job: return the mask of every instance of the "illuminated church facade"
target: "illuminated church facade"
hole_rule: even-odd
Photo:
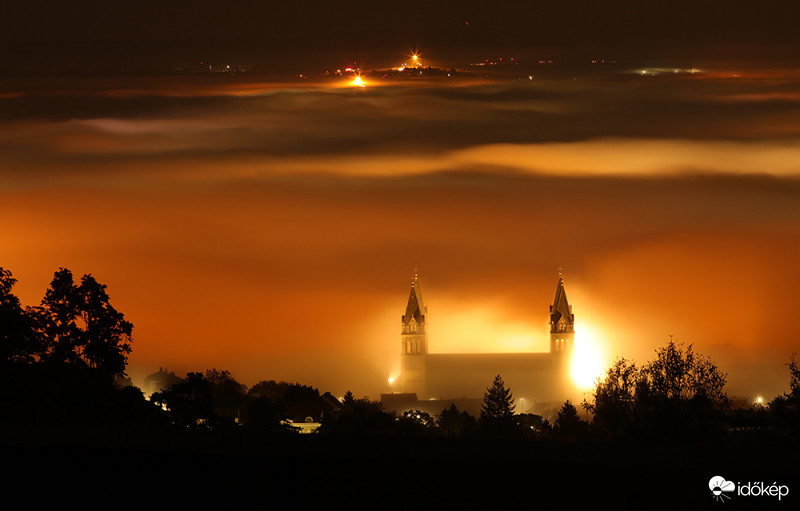
[[[574,315],[567,299],[563,278],[560,274],[554,300],[549,311],[550,339],[548,352],[532,353],[455,353],[443,354],[429,353],[427,330],[428,322],[428,310],[423,301],[418,276],[415,272],[405,312],[401,318],[401,373],[396,382],[395,389],[405,396],[415,395],[420,403],[427,400],[463,401],[480,399],[497,374],[501,375],[507,387],[512,390],[519,412],[524,412],[536,405],[560,403],[574,395],[575,389],[569,377],[569,367],[574,345]],[[384,395],[388,401],[391,395]]]

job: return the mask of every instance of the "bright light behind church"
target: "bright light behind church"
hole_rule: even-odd
[[[573,353],[570,368],[570,375],[577,388],[582,391],[591,390],[595,386],[597,379],[601,377],[607,365],[607,355],[604,346],[608,346],[608,341],[604,337],[603,332],[590,324],[582,323],[576,326]]]

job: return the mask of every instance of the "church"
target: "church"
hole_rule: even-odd
[[[574,346],[574,315],[567,298],[562,274],[559,277],[553,303],[549,308],[550,341],[549,352],[533,353],[451,353],[445,354],[429,353],[427,332],[428,310],[423,301],[418,274],[415,272],[405,312],[401,318],[400,352],[402,372],[394,384],[395,394],[382,394],[381,399],[386,409],[398,411],[415,408],[437,414],[451,403],[474,414],[479,412],[484,392],[498,373],[513,393],[518,413],[556,408],[575,395],[575,388],[569,377],[569,368]]]

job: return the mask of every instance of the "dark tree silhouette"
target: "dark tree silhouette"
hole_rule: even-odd
[[[622,358],[617,360],[608,370],[604,379],[599,380],[593,393],[593,398],[591,402],[584,402],[584,407],[594,415],[593,426],[614,436],[624,436],[638,433],[638,424],[635,419],[636,409],[636,390],[640,380],[640,373],[635,363]]]
[[[707,357],[694,353],[692,345],[684,348],[671,340],[666,346],[657,350],[655,360],[645,366],[642,371],[643,378],[650,395],[658,398],[690,400],[698,398],[702,398],[714,402],[727,400],[724,390],[726,377]]]
[[[230,422],[239,417],[239,408],[243,403],[245,398],[247,387],[235,379],[228,370],[224,370],[210,369],[205,371],[204,376],[211,388],[211,393],[214,410],[218,417],[223,418]]]
[[[480,423],[483,429],[491,435],[507,436],[515,433],[517,428],[517,423],[514,413],[515,406],[512,394],[510,389],[506,389],[504,382],[500,375],[497,375],[490,387],[488,387],[484,395],[480,416]]]
[[[529,413],[525,413],[521,414],[517,414],[516,419],[522,434],[529,437],[535,437],[544,430],[545,422],[540,415]]]
[[[384,411],[380,402],[372,401],[367,397],[355,398],[351,391],[347,391],[342,401],[341,409],[335,413],[326,415],[323,419],[320,431],[324,433],[343,435],[379,435],[395,433],[397,429],[394,416]]]
[[[341,415],[352,417],[358,420],[365,419],[385,413],[380,402],[374,401],[365,396],[361,398],[355,398],[351,391],[347,391],[343,399],[342,404]]]
[[[138,390],[118,387],[116,376],[123,375],[130,347],[132,325],[110,305],[106,287],[100,284],[90,275],[84,275],[79,285],[75,283],[71,271],[62,268],[56,272],[40,306],[23,308],[12,290],[16,281],[9,271],[0,268],[0,398],[3,405],[2,421],[46,424],[58,427],[73,425],[109,425],[156,424],[163,415],[148,402]]]
[[[265,381],[262,380],[251,387],[247,392],[247,398],[266,398],[275,401],[283,399],[283,397],[290,384],[286,382],[277,382],[273,380]]]
[[[234,427],[240,414],[240,408],[245,400],[246,386],[237,381],[228,370],[208,369],[204,373],[196,372],[189,372],[184,379],[166,389],[151,396],[151,401],[167,408],[171,420],[174,424],[191,429],[214,430]]]
[[[124,319],[124,315],[111,306],[109,297],[106,291],[106,285],[100,284],[90,275],[84,275],[78,288],[78,294],[82,301],[82,307],[80,311],[84,326],[85,344],[83,356],[90,366],[109,375],[124,374],[127,361],[127,355],[131,353],[130,345],[133,325]]]
[[[306,420],[309,416],[314,421],[318,421],[333,410],[329,402],[322,398],[317,389],[297,383],[277,382],[271,380],[258,383],[248,390],[243,412],[243,423],[246,428],[264,431],[289,431],[288,426],[283,422],[288,419],[297,422]],[[337,409],[339,403],[335,401]]]
[[[772,417],[775,428],[780,436],[784,438],[796,441],[800,440],[800,367],[793,354],[788,364],[790,375],[790,388],[789,392],[774,398],[769,404],[769,411]]]
[[[725,433],[725,411],[728,406],[728,399],[724,392],[726,377],[707,357],[694,353],[691,345],[685,348],[670,341],[666,346],[658,350],[655,360],[643,367],[642,374],[637,390],[637,403],[641,419],[648,434],[677,440],[694,439],[711,439]]]
[[[445,408],[437,417],[437,423],[440,432],[443,436],[454,437],[460,437],[472,434],[477,430],[477,422],[475,418],[466,411],[460,411],[453,402],[449,408]]]
[[[81,307],[76,286],[71,271],[61,268],[55,274],[38,310],[41,327],[48,343],[47,362],[64,363],[74,363],[79,362],[84,343],[81,330],[78,326],[78,318],[81,313]]]
[[[790,361],[787,365],[789,367],[790,375],[790,392],[785,395],[788,399],[794,400],[796,403],[800,404],[800,366],[796,360],[794,354],[793,354]]]
[[[282,402],[277,402],[265,397],[254,396],[256,397],[247,397],[243,405],[242,412],[242,424],[245,429],[250,431],[267,432],[286,432],[290,430],[283,422],[286,416],[285,408]]]
[[[497,375],[492,384],[485,392],[481,412],[481,418],[500,419],[506,419],[513,416],[515,407],[513,397],[510,389],[506,389],[504,382],[500,375]]]
[[[427,412],[419,410],[408,410],[403,412],[402,416],[397,419],[398,430],[400,434],[415,436],[430,436],[438,434],[436,422],[434,418]]]
[[[182,381],[161,392],[154,393],[151,397],[151,402],[165,407],[173,424],[190,429],[207,430],[212,429],[218,424],[218,417],[214,410],[214,404],[212,394],[212,385],[201,372],[190,372]]]
[[[75,284],[71,270],[61,268],[56,273],[37,313],[43,334],[48,342],[47,359],[52,362],[73,364],[82,362],[108,376],[124,373],[128,355],[131,351],[130,343],[133,325],[124,319],[124,315],[116,310],[111,304],[105,285],[100,284],[90,275],[83,275],[80,285]]]
[[[242,413],[242,422],[244,427],[249,430],[264,432],[285,432],[289,430],[282,422],[288,417],[284,400],[284,396],[289,386],[287,382],[277,382],[273,380],[268,381],[260,381],[247,391]]]
[[[728,400],[724,392],[725,376],[709,359],[694,352],[691,345],[685,348],[671,340],[666,346],[657,350],[655,359],[639,369],[632,363],[621,358],[608,371],[605,378],[598,383],[593,395],[593,401],[584,403],[585,408],[594,414],[593,427],[613,435],[637,435],[676,440],[708,438],[713,435],[724,431],[724,412],[727,408]]]
[[[13,278],[11,272],[0,267],[0,364],[32,363],[43,353],[44,347],[43,339],[37,330],[36,323],[29,313],[22,307],[18,298],[11,291],[17,280]]]
[[[553,433],[558,437],[562,439],[575,440],[581,437],[588,430],[588,424],[580,419],[576,408],[568,399],[559,411],[553,427]]]

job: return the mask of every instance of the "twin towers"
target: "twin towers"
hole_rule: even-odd
[[[567,299],[563,278],[560,274],[554,300],[549,311],[550,339],[550,351],[541,353],[474,353],[430,354],[428,347],[427,324],[428,310],[423,301],[418,275],[415,271],[405,312],[402,316],[401,327],[401,374],[393,386],[399,393],[416,394],[417,399],[479,398],[496,375],[500,374],[518,399],[522,398],[529,403],[563,400],[565,395],[569,393],[569,361],[574,343],[574,315]]]

